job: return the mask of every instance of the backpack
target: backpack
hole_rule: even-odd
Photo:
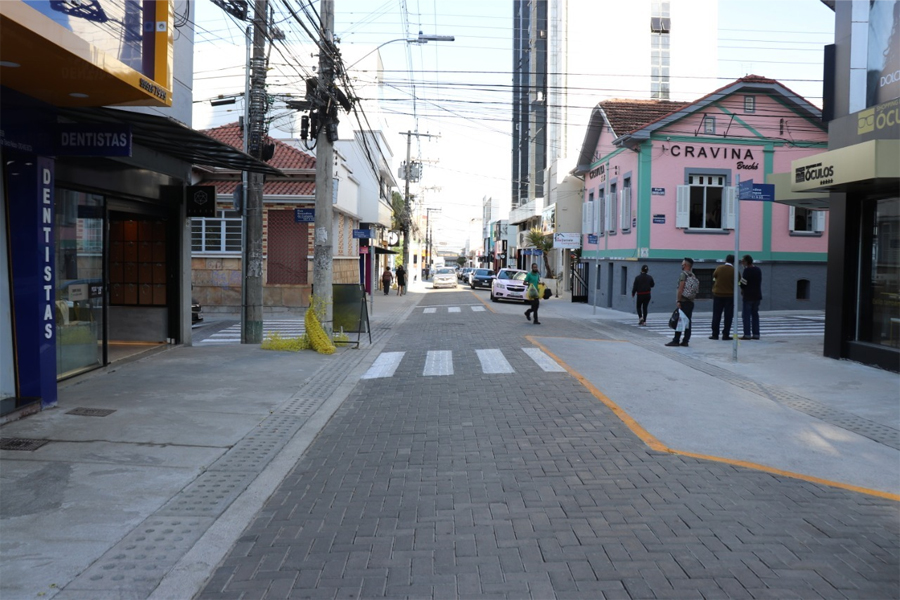
[[[687,275],[682,293],[684,299],[693,301],[696,297],[699,291],[699,281],[697,277],[691,273]]]

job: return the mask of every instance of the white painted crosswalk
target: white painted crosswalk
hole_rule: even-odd
[[[760,338],[765,338],[813,336],[824,336],[824,316],[810,315],[802,315],[798,316],[760,316]],[[668,326],[668,319],[655,319],[651,317],[647,322],[647,327],[638,326],[636,322],[631,325],[635,327],[662,335],[671,336],[673,332]],[[711,334],[711,321],[708,315],[695,319],[692,325],[692,337],[697,337],[702,334],[705,338]],[[738,320],[732,325],[739,335],[743,330],[742,321]]]
[[[511,374],[517,372],[505,353],[516,352],[516,348],[512,350],[490,349],[476,349],[475,353],[479,361],[482,372],[486,374]],[[403,360],[416,359],[407,357],[406,352],[385,352],[380,354],[362,377],[362,379],[392,378]],[[425,356],[422,376],[429,377],[454,375],[454,351],[428,351]],[[519,349],[526,355],[544,372],[566,372],[565,368],[558,364],[555,360],[540,349],[528,347]]]
[[[443,312],[445,308],[447,313],[460,313],[467,309],[473,312],[483,312],[486,310],[484,306],[480,305],[467,305],[465,306],[452,306],[430,307],[423,307],[423,314],[436,314],[440,311]]]
[[[301,337],[305,332],[305,325],[303,320],[297,319],[293,320],[278,320],[264,321],[263,328],[263,337],[276,333],[285,338]],[[200,340],[200,344],[219,344],[240,343],[241,339],[241,323],[237,323],[217,332],[204,339]]]

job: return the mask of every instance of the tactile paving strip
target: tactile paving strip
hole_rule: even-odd
[[[275,414],[281,414],[307,418],[324,402],[324,398],[296,398],[289,401],[277,409]]]
[[[65,599],[67,592],[84,590],[102,592],[93,597],[147,597],[158,585],[163,576],[190,549],[213,522],[214,518],[171,517],[154,515],[148,518],[108,551],[90,567],[65,587],[56,598]]]
[[[207,471],[186,487],[169,501],[155,515],[171,515],[213,517],[219,516],[249,485],[259,472],[237,471]]]

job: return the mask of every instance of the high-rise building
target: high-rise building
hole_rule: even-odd
[[[718,10],[716,0],[633,0],[625,3],[593,0],[514,0],[512,175],[511,201],[514,208],[543,197],[543,207],[555,203],[554,190],[573,168],[594,106],[601,100],[616,98],[673,100],[693,100],[714,87],[717,70]]]

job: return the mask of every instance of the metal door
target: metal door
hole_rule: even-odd
[[[588,301],[589,279],[589,271],[588,264],[584,262],[573,262],[572,267],[572,278],[571,276],[572,288],[571,301],[574,302],[586,303]]]

